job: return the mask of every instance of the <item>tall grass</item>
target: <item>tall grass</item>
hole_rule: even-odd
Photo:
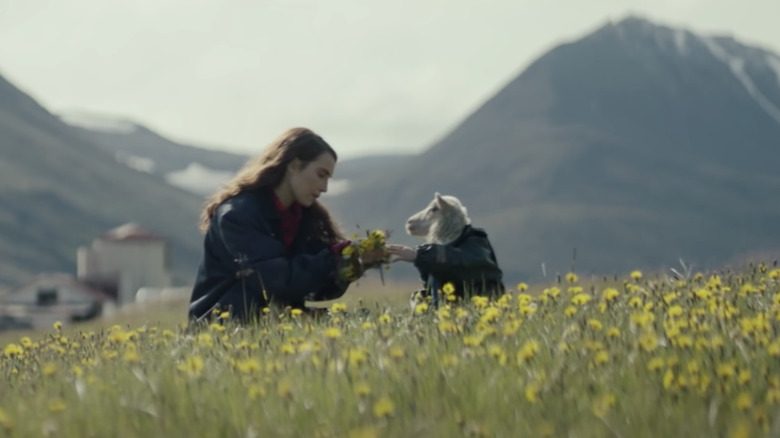
[[[582,282],[573,274],[561,282],[527,289],[525,284],[495,302],[479,299],[435,309],[422,305],[412,312],[406,303],[407,294],[355,298],[330,304],[331,313],[319,320],[282,309],[271,309],[256,326],[240,326],[227,322],[185,330],[177,323],[165,327],[154,324],[119,325],[69,331],[54,326],[48,333],[12,341],[0,350],[0,435],[21,436],[289,436],[337,437],[410,436],[756,436],[778,434],[780,394],[780,271],[760,265],[745,271],[698,274],[684,280],[647,279],[638,272],[614,282]],[[356,312],[360,299],[369,312]]]

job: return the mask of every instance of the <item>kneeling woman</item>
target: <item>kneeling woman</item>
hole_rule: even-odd
[[[203,254],[190,302],[189,313],[190,319],[202,319],[217,309],[231,312],[231,318],[245,321],[258,316],[263,308],[271,305],[288,306],[305,310],[305,301],[335,300],[346,292],[349,282],[338,277],[341,260],[337,253],[348,243],[331,219],[330,214],[316,199],[327,190],[328,180],[333,174],[337,158],[335,151],[318,135],[306,128],[294,128],[282,134],[260,155],[250,160],[221,191],[217,192],[207,203],[202,216],[201,230],[205,233]]]

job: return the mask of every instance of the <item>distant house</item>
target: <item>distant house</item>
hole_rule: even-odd
[[[101,291],[80,282],[71,274],[61,273],[45,273],[37,276],[30,282],[0,297],[0,329],[22,328],[43,329],[50,329],[55,322],[59,321],[66,325],[70,322],[87,320],[100,315],[105,303],[113,301],[112,297]]]
[[[141,227],[134,223],[128,223],[109,231],[92,242],[91,246],[77,248],[77,278],[83,283],[105,290],[113,287],[116,291],[117,305],[121,306],[135,301],[137,292],[143,288],[168,288],[171,283],[169,243],[167,239]]]

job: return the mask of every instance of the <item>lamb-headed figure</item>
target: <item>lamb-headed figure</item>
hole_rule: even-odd
[[[502,271],[499,266],[495,253],[484,229],[473,227],[466,208],[455,196],[444,196],[437,192],[427,207],[411,216],[406,223],[406,231],[411,236],[425,238],[425,243],[414,248],[402,245],[388,245],[387,249],[395,261],[411,262],[418,269],[425,288],[414,292],[410,304],[414,307],[419,303],[430,299],[437,306],[442,299],[439,290],[450,300],[464,300],[476,295],[494,298],[503,294],[505,290]]]

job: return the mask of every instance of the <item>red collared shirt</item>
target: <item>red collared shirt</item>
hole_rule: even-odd
[[[302,207],[295,201],[289,208],[285,208],[275,193],[273,195],[275,207],[281,214],[282,237],[284,244],[288,247],[291,245],[297,235],[298,229],[302,214]]]

